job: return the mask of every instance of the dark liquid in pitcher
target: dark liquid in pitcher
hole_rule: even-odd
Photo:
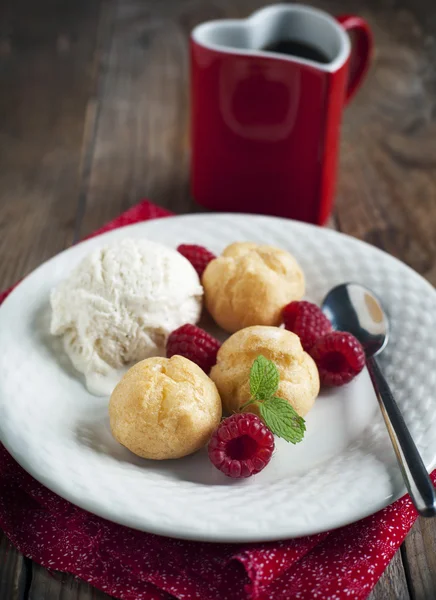
[[[265,51],[279,53],[289,55],[306,59],[322,63],[327,63],[331,61],[324,53],[314,46],[311,45],[304,42],[289,40],[283,40],[274,42],[262,48]]]

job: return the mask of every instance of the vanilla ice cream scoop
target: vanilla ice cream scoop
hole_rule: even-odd
[[[129,366],[143,359],[164,354],[167,337],[173,330],[186,323],[196,323],[200,318],[203,290],[196,272],[188,260],[176,251],[158,243],[139,239],[124,239],[93,251],[74,269],[68,278],[52,291],[51,298],[52,313],[51,334],[63,336],[65,350],[77,370],[84,374],[89,391],[97,395],[109,395]]]

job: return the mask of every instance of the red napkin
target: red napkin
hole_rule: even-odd
[[[334,531],[289,541],[240,545],[188,542],[147,534],[117,525],[81,510],[48,490],[26,473],[0,444],[0,526],[20,552],[49,569],[70,572],[109,594],[124,600],[167,600],[171,598],[207,600],[267,600],[318,599],[323,600],[361,599],[366,598],[414,523],[417,515],[407,495],[385,509],[361,521]],[[93,235],[139,221],[168,216],[168,212],[144,200]],[[0,297],[0,302],[7,296],[7,292]]]

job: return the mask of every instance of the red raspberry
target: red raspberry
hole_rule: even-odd
[[[207,266],[216,256],[204,247],[197,245],[183,244],[178,246],[177,250],[191,263],[197,272],[200,278],[201,278],[204,271]]]
[[[168,359],[174,355],[179,355],[189,359],[200,367],[208,374],[210,370],[216,363],[216,356],[220,346],[220,342],[214,338],[201,328],[191,324],[185,324],[172,332],[168,338],[166,346],[166,355]]]
[[[309,351],[318,339],[323,336],[332,331],[332,326],[330,322],[322,312],[320,308],[314,304],[306,301],[294,301],[285,306],[282,313],[285,326],[286,329],[298,335],[305,351]]]
[[[359,342],[352,334],[345,332],[332,332],[320,338],[311,349],[310,354],[317,365],[319,372],[321,383],[330,386],[340,386],[349,382],[363,369],[366,361],[364,350]]]
[[[245,478],[260,472],[269,462],[275,447],[273,434],[257,415],[250,413],[236,413],[222,421],[214,433],[208,445],[208,455],[214,466],[228,476],[234,478]]]

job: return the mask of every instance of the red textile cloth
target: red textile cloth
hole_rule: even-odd
[[[119,599],[128,600],[168,600],[172,598],[207,600],[309,600],[315,598],[322,600],[365,599],[409,531],[417,516],[409,497],[404,497],[385,509],[363,520],[334,531],[288,541],[240,545],[188,542],[144,533],[114,524],[76,507],[45,488],[24,471],[0,444],[0,525],[10,540],[23,554],[47,568],[71,573]],[[136,222],[168,216],[168,212],[144,200],[92,235]],[[8,295],[9,291],[0,296],[0,303]]]

